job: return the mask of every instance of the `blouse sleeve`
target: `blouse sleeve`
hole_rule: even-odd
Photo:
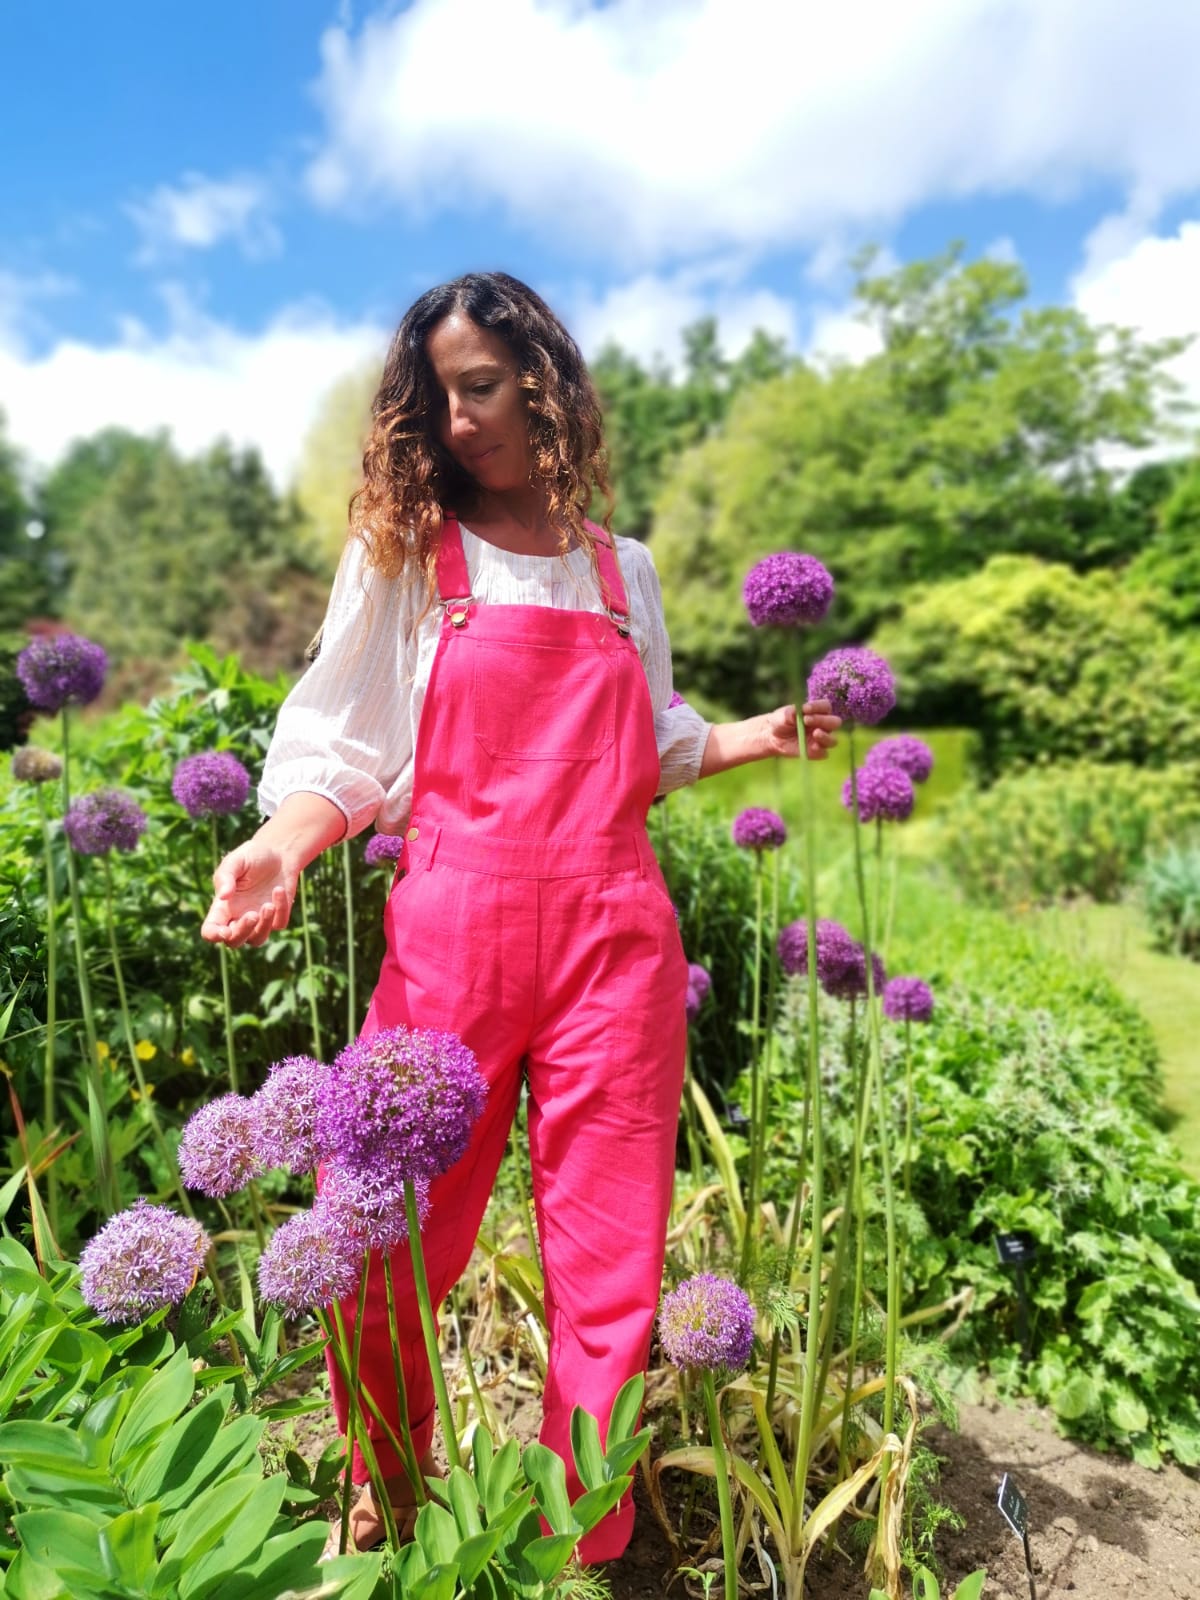
[[[645,545],[634,539],[618,539],[618,552],[629,595],[633,633],[646,674],[652,702],[660,764],[659,794],[665,794],[696,782],[711,725],[685,702],[670,706],[673,691],[671,653],[663,612],[661,589],[651,553]]]
[[[410,593],[396,582],[381,578],[368,566],[363,542],[353,538],[344,553],[333,587],[317,656],[288,695],[279,713],[258,792],[261,808],[269,817],[288,794],[301,791],[319,794],[336,804],[346,817],[348,837],[358,833],[372,821],[405,763],[412,759],[412,735],[407,699],[411,692],[414,643]]]

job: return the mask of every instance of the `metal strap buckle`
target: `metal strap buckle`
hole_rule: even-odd
[[[448,616],[453,626],[460,628],[467,622],[471,606],[475,603],[472,595],[446,599],[443,603],[443,609]]]
[[[620,613],[609,607],[605,607],[606,613],[614,624],[622,637],[629,637],[631,633],[629,614]]]

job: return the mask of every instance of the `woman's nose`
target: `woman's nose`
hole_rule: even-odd
[[[452,438],[463,439],[470,437],[476,430],[476,425],[468,407],[462,400],[451,394],[448,398],[450,433]]]

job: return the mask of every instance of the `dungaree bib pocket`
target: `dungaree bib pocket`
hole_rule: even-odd
[[[603,650],[527,642],[473,641],[473,725],[476,740],[489,757],[503,760],[589,762],[601,759],[615,743],[616,697],[616,664]]]

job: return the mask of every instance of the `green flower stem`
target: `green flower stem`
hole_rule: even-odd
[[[819,1052],[819,1017],[816,960],[816,920],[815,800],[812,771],[803,724],[803,675],[796,660],[798,743],[802,769],[804,807],[808,1014],[808,1064],[807,1091],[811,1107],[812,1148],[811,1163],[811,1242],[803,1389],[795,1463],[791,1524],[788,1530],[789,1548],[798,1548],[801,1532],[817,1402],[816,1382],[820,1341],[825,1159]],[[801,1186],[796,1193],[797,1213],[801,1203]],[[793,643],[799,657],[799,639]]]
[[[357,1033],[356,950],[352,868],[349,841],[344,839],[341,846],[346,922],[347,972],[347,1043],[353,1042]]]
[[[352,1487],[353,1453],[359,1418],[359,1378],[361,1359],[361,1345],[370,1261],[369,1251],[364,1251],[361,1265],[355,1323],[350,1363],[346,1441],[346,1465],[343,1477],[340,1514],[339,1553],[346,1553],[349,1537],[350,1500]]]
[[[725,1582],[725,1600],[737,1600],[739,1595],[736,1547],[727,1461],[713,1375],[708,1369],[702,1372],[702,1386],[707,1416],[717,1486]]]
[[[698,1127],[691,1089],[692,1078],[690,1030],[690,1024],[685,1039],[683,1110],[690,1171],[693,1182],[698,1190],[702,1181]]]
[[[821,1335],[821,1362],[818,1378],[818,1393],[823,1394],[832,1362],[837,1314],[840,1310],[851,1224],[857,1222],[857,1243],[861,1247],[864,1213],[862,1199],[861,1155],[865,1139],[867,1073],[860,1067],[856,1025],[857,1003],[852,999],[850,1003],[850,1024],[848,1050],[848,1066],[853,1109],[851,1158],[847,1168],[845,1193],[836,1237],[834,1259],[827,1288]],[[852,1336],[857,1325],[860,1291],[857,1287],[851,1309]]]
[[[883,1406],[883,1427],[885,1434],[892,1430],[897,1372],[899,1304],[898,1243],[886,1095],[883,1075],[878,1006],[873,974],[871,936],[860,829],[856,821],[854,828],[855,877],[863,926],[867,990],[869,1070],[876,1094],[879,1155],[884,1198],[887,1272],[887,1303],[885,1329],[885,1380]],[[849,738],[851,792],[855,782],[854,728],[851,724]],[[889,1455],[884,1458],[881,1469],[881,1481],[885,1481],[892,1461]]]
[[[57,894],[50,824],[42,784],[34,785],[41,820],[47,889],[47,963],[44,1089],[44,1134],[49,1140],[56,1125],[56,1083],[57,977]],[[52,1233],[57,1237],[59,1229],[58,1178],[56,1163],[51,1163],[48,1174],[48,1211]]]
[[[524,1153],[518,1133],[519,1108],[510,1126],[509,1143],[522,1217],[529,1236],[533,1258],[540,1271],[542,1266],[535,1213],[531,1203],[525,1179],[525,1168]]]
[[[195,1214],[181,1181],[175,1156],[166,1140],[138,1054],[130,1014],[116,934],[111,868],[107,854],[103,859],[105,880],[107,929],[124,1035],[139,1093],[169,1179],[186,1214],[194,1218]]]
[[[389,1324],[392,1333],[391,1344],[400,1428],[401,1456],[413,1489],[417,1504],[424,1504],[428,1496],[412,1439],[406,1387],[400,1353],[400,1343],[393,1274],[390,1251],[383,1250],[382,1257]]]
[[[802,1192],[806,1176],[806,1163],[811,1109],[810,1084],[806,1076],[804,1085],[797,1164],[797,1191],[791,1210],[783,1281],[791,1294],[798,1247]],[[769,1417],[772,1413],[777,1384],[779,1354],[782,1340],[782,1328],[777,1326],[773,1329],[769,1360],[766,1410]]]
[[[83,941],[82,907],[74,854],[69,838],[65,838],[67,871],[72,914],[73,942],[78,986],[84,1023],[86,1052],[85,1078],[91,1139],[96,1166],[96,1177],[101,1203],[110,1216],[120,1210],[120,1196],[108,1129],[107,1098],[100,1070],[99,1048]],[[62,785],[64,818],[69,808],[69,715],[65,705],[62,711],[63,766]]]
[[[486,1416],[485,1405],[478,1381],[468,1343],[467,1333],[460,1313],[456,1290],[452,1289],[449,1296],[453,1318],[460,1347],[463,1353],[469,1385],[480,1426],[484,1425]]]
[[[914,1084],[911,1043],[911,1019],[906,1017],[904,1024],[905,1050],[905,1126],[904,1149],[904,1195],[906,1203],[911,1200],[911,1176],[914,1122]]]
[[[390,1499],[368,1432],[365,1427],[356,1441],[366,1464],[376,1506],[384,1523],[388,1539],[393,1549],[399,1549],[399,1539]],[[326,1333],[333,1356],[353,1407],[357,1391],[353,1378],[348,1354],[349,1346],[339,1303],[335,1300],[331,1303],[332,1323],[323,1308],[316,1309],[318,1320]],[[352,1475],[352,1460],[353,1444],[348,1435],[346,1476]]]
[[[299,895],[301,907],[302,931],[310,1011],[314,1058],[322,1060],[322,1050],[312,950],[309,905],[305,873],[301,872],[299,879]]]
[[[762,850],[755,850],[755,929],[751,1029],[751,1072],[748,1140],[749,1146],[749,1166],[747,1184],[746,1216],[739,1274],[740,1282],[745,1282],[750,1269],[757,1228],[757,1217],[761,1189],[759,1128],[762,1120],[761,1025],[762,932],[763,916],[763,873]]]
[[[409,1243],[414,1272],[414,1281],[422,1329],[448,1461],[451,1468],[461,1465],[455,1426],[439,1350],[421,1240],[421,1228],[415,1192],[412,1182],[406,1179],[404,1183],[405,1205],[409,1231]]]
[[[218,942],[217,946],[222,987],[224,1024],[228,1076],[231,1093],[239,1093],[239,1086],[234,1041],[228,950],[224,942]],[[216,815],[211,815],[210,820],[211,851],[214,873],[219,862],[219,852]]]

